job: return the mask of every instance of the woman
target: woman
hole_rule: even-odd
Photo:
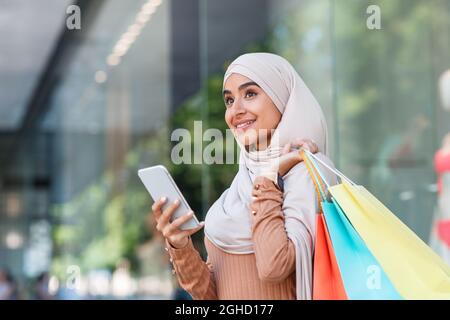
[[[226,107],[225,120],[232,131],[241,150],[239,170],[231,185],[211,207],[205,218],[205,244],[208,255],[207,262],[203,261],[193,246],[190,236],[204,226],[188,231],[179,230],[179,226],[192,216],[192,212],[169,223],[169,219],[178,204],[171,204],[163,213],[160,208],[166,199],[160,199],[151,207],[157,221],[157,228],[166,237],[166,245],[180,285],[196,299],[310,299],[312,295],[312,262],[315,232],[315,216],[318,206],[313,183],[295,148],[302,147],[316,153],[319,158],[331,165],[331,161],[326,157],[328,146],[326,122],[320,106],[293,67],[282,57],[267,53],[243,54],[232,62],[225,73],[223,85],[224,102]],[[327,174],[326,178],[334,185],[335,178]]]

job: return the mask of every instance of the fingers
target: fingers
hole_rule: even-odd
[[[312,140],[308,139],[296,139],[294,142],[295,146],[303,148],[307,150],[312,153],[317,153],[318,151],[318,147]]]
[[[305,146],[306,140],[304,139],[297,138],[299,139],[295,139],[292,143],[292,144],[293,149],[297,149],[295,151]]]
[[[319,150],[317,145],[312,141],[309,142],[310,148],[312,150],[309,150],[313,153],[317,153]]]
[[[187,230],[180,230],[181,225],[182,225],[191,219],[194,215],[193,211],[190,211],[186,214],[173,220],[172,223],[169,222],[170,218],[179,206],[180,202],[179,198],[172,203],[162,212],[162,205],[168,200],[164,197],[156,201],[152,206],[152,210],[154,214],[155,218],[157,222],[156,229],[162,233],[162,235],[172,243],[176,243],[193,234],[199,230],[204,226],[204,222],[200,222],[200,224],[195,228]]]
[[[294,142],[296,145],[300,145],[307,141],[307,139],[298,138],[294,140]]]
[[[301,147],[311,152],[313,152],[311,144],[308,142],[306,141],[301,143]]]
[[[188,213],[176,219],[171,223],[168,226],[168,232],[172,232],[175,231],[180,228],[180,226],[191,219],[194,214],[193,211],[189,211]]]
[[[174,212],[178,207],[180,203],[181,202],[177,199],[172,203],[171,203],[169,207],[161,214],[158,220],[158,222],[157,229],[162,231],[169,222],[170,217],[171,217]]]
[[[287,143],[283,148],[281,154],[284,155],[290,152],[291,150],[291,143]]]
[[[182,231],[180,234],[183,236],[189,236],[195,233],[200,230],[204,226],[205,222],[203,221],[201,222],[200,222],[199,226],[195,227],[197,228]]]
[[[178,228],[178,231],[174,230],[169,230],[169,227],[167,228],[168,230],[164,230],[163,233],[164,237],[168,238],[172,242],[178,242],[182,240],[184,238],[188,237],[193,234],[200,230],[204,225],[204,221],[202,221],[197,227],[192,229],[186,230],[179,230]]]
[[[155,217],[155,218],[157,221],[162,213],[161,207],[166,201],[167,200],[166,197],[162,197],[157,201],[153,203],[152,208],[152,212],[154,213]]]
[[[304,139],[298,138],[296,139],[290,143],[288,143],[284,146],[282,150],[281,155],[285,155],[291,152],[292,151],[297,151],[296,149],[304,148],[305,149],[312,153],[317,153],[318,151],[318,147],[313,141],[309,139]]]

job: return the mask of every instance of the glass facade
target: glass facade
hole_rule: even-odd
[[[178,290],[164,246],[150,215],[151,200],[137,176],[137,169],[159,164],[167,166],[198,216],[203,219],[209,206],[228,186],[237,170],[236,164],[209,164],[176,165],[171,160],[171,132],[180,127],[195,133],[194,121],[201,120],[203,128],[226,129],[221,91],[223,74],[228,63],[244,52],[266,51],[280,54],[292,63],[321,104],[328,122],[332,158],[338,168],[353,180],[364,185],[424,240],[428,242],[436,200],[436,177],[433,160],[444,134],[450,131],[450,113],[444,109],[438,80],[450,66],[450,0],[381,0],[375,1],[339,0],[250,0],[246,1],[160,0],[80,1],[82,30],[68,30],[65,24],[65,10],[61,11],[61,36],[55,39],[53,52],[42,66],[42,73],[16,128],[0,128],[1,167],[0,176],[0,267],[10,270],[16,280],[19,298],[45,298],[45,292],[56,298],[127,298],[140,299],[183,298],[183,292]],[[370,5],[380,7],[381,29],[369,29]],[[198,248],[203,249],[201,233],[194,236]]]

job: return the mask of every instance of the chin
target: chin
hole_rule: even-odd
[[[246,147],[250,147],[249,146],[256,143],[258,139],[250,138],[247,136],[243,135],[238,137],[240,143]]]

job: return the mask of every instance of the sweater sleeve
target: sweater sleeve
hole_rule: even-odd
[[[181,248],[174,248],[166,238],[166,247],[170,256],[170,260],[172,263],[180,286],[184,289],[196,300],[213,300],[217,299],[216,287],[212,265],[209,261],[209,258],[205,263],[202,259],[199,253],[193,245],[191,237],[189,237],[189,240],[186,246]]]
[[[263,176],[259,176],[254,181],[252,193],[253,196],[251,206],[252,232],[258,275],[262,281],[273,282],[279,282],[284,280],[295,271],[295,247],[293,242],[288,237],[284,223],[284,216],[282,210],[283,198],[283,194],[275,185],[271,180]]]

